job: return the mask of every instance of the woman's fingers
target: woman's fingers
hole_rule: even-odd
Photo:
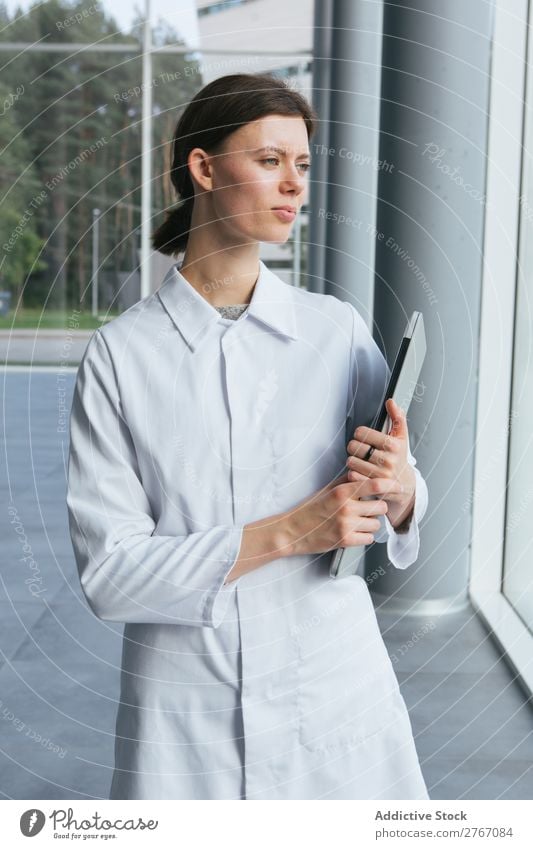
[[[378,472],[380,468],[389,464],[389,459],[385,453],[379,450],[375,449],[372,453],[370,458],[366,459],[369,446],[363,445],[357,448],[357,453],[347,457],[346,464],[348,468],[362,473],[366,473],[367,476],[374,476]]]
[[[354,454],[357,447],[363,445],[366,452],[370,446],[383,451],[390,451],[394,452],[399,450],[399,439],[388,434],[383,433],[374,429],[360,426],[354,431],[354,438],[348,443],[347,450],[348,454]]]
[[[355,472],[364,478],[370,478],[377,477],[380,475],[381,463],[379,466],[374,464],[373,462],[367,461],[352,457],[347,459],[347,463],[346,464],[349,470],[348,474]],[[354,478],[350,478],[352,481]]]
[[[358,472],[353,471],[349,471],[347,475],[349,482],[361,484],[359,489],[354,491],[353,498],[365,498],[371,496],[389,501],[398,501],[405,497],[404,488],[396,479],[385,478],[376,476],[372,478]]]
[[[366,443],[355,440],[351,440],[347,446],[348,450],[348,455],[352,457],[357,457],[361,459],[364,459],[370,447],[370,443]],[[373,456],[378,453],[384,453],[380,450],[376,449],[373,445],[374,449]]]
[[[355,453],[348,457],[346,463],[347,468],[369,477],[386,476],[387,472],[392,473],[396,460],[396,455],[392,456],[385,452],[375,448],[371,455],[367,460],[368,445],[357,443]]]

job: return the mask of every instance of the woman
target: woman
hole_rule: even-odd
[[[332,581],[328,567],[334,549],[387,540],[389,558],[398,569],[410,565],[418,554],[418,524],[427,507],[427,489],[411,455],[405,418],[389,398],[387,405],[394,427],[388,437],[368,428],[381,402],[388,374],[384,360],[357,311],[348,302],[288,286],[259,260],[259,241],[284,243],[307,193],[309,146],[316,118],[305,98],[269,75],[230,75],[211,82],[186,107],[176,129],[171,179],[183,202],[154,234],[154,248],[173,256],[186,249],[181,265],[172,267],[159,290],[95,332],[79,369],[72,409],[68,504],[72,538],[84,594],[98,618],[126,623],[111,799],[427,799],[406,708],[380,634],[365,581],[359,575]]]

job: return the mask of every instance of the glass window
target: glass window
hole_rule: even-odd
[[[533,84],[531,42],[529,38],[528,74],[524,110],[524,141],[522,151],[522,185],[520,197],[520,230],[517,273],[511,411],[509,418],[509,450],[503,582],[503,593],[527,626],[533,632],[533,536],[531,532],[533,525],[533,431],[531,417],[533,393],[533,353],[531,345],[533,282],[533,178],[531,154],[533,147]]]

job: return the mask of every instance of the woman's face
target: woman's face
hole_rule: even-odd
[[[267,116],[244,125],[226,139],[222,149],[209,157],[211,176],[209,198],[213,215],[233,243],[248,243],[252,241],[275,242],[284,243],[289,236],[292,224],[301,207],[307,200],[308,174],[310,156],[306,124],[300,116],[276,115]],[[281,211],[284,206],[290,211]]]

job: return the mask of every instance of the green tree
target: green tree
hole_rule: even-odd
[[[2,248],[2,256],[0,260],[0,287],[12,291],[16,305],[23,306],[23,296],[24,282],[32,271],[44,270],[45,264],[39,257],[44,243],[38,234],[36,211],[31,203],[38,190],[38,177],[33,167],[29,167],[24,181],[17,180],[21,167],[21,163],[30,159],[28,146],[17,120],[17,105],[25,90],[21,83],[12,91],[0,82],[0,184],[3,188],[0,203],[0,244]]]
[[[2,53],[6,61],[2,79],[8,92],[23,84],[24,92],[16,104],[16,123],[12,120],[4,131],[7,162],[1,185],[6,185],[4,233],[34,196],[46,195],[32,215],[30,232],[42,242],[42,258],[35,264],[36,241],[19,248],[29,253],[25,267],[33,270],[24,289],[27,304],[83,308],[90,306],[91,256],[93,208],[100,209],[100,279],[110,282],[111,295],[116,286],[116,271],[132,271],[138,262],[141,168],[141,59],[138,53],[141,19],[135,21],[130,33],[123,33],[100,6],[89,7],[84,3],[49,0],[35,3],[26,14],[16,13],[10,18],[4,5],[0,5],[0,40],[9,41],[132,45],[132,53],[111,53],[74,50],[70,53],[30,52]],[[168,179],[170,141],[180,110],[202,83],[189,55],[158,54],[154,56],[153,208],[157,216],[174,201]],[[159,22],[152,35],[157,44],[179,43],[179,35],[166,22]],[[20,267],[13,260],[10,285],[20,290]]]

